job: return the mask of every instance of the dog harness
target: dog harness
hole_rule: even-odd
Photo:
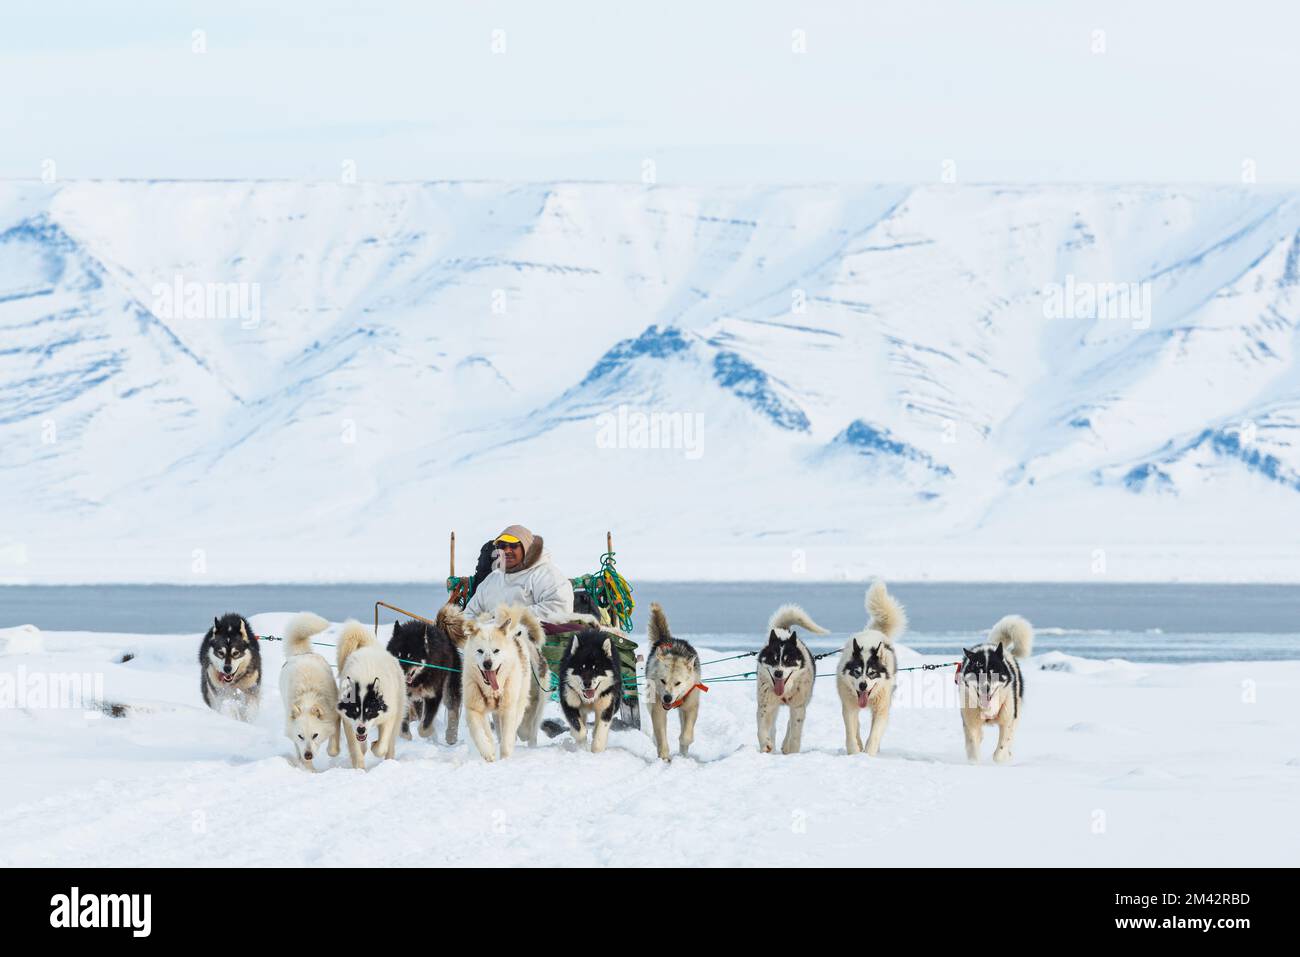
[[[686,700],[694,690],[698,689],[704,692],[709,690],[707,686],[701,683],[698,683],[689,688],[684,694],[670,705],[666,710],[673,710],[683,705]]]

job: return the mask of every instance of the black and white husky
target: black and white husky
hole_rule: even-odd
[[[864,604],[870,620],[866,628],[850,637],[841,651],[837,673],[837,688],[841,702],[848,754],[861,753],[864,749],[860,731],[860,712],[869,707],[872,713],[871,726],[865,746],[866,755],[876,755],[887,724],[894,691],[897,667],[892,641],[906,629],[907,619],[903,606],[888,593],[883,582],[876,581],[866,592]]]
[[[559,673],[560,705],[576,744],[581,747],[586,743],[587,715],[594,715],[590,750],[597,754],[605,749],[612,723],[623,699],[621,674],[611,637],[596,629],[586,629],[573,637],[563,655]]]
[[[694,738],[694,729],[699,711],[702,690],[707,690],[702,682],[700,661],[697,652],[688,642],[672,637],[661,605],[652,603],[647,634],[651,644],[645,667],[651,717],[658,757],[663,760],[670,760],[668,737],[668,712],[678,709],[680,726],[679,753],[685,757]]]
[[[446,704],[446,743],[453,746],[457,742],[461,700],[461,657],[447,631],[446,612],[440,612],[433,626],[418,620],[395,623],[387,648],[389,653],[398,659],[406,680],[408,708],[401,721],[401,737],[410,740],[410,722],[418,720],[420,737],[432,736],[434,720],[441,705]]]
[[[337,650],[338,680],[338,706],[353,768],[364,769],[367,744],[373,740],[373,751],[383,759],[394,758],[400,723],[406,712],[406,683],[399,662],[377,642],[369,627],[351,619],[344,624],[339,636]]]
[[[1001,763],[1011,760],[1011,747],[1023,706],[1024,680],[1017,659],[1023,659],[1031,653],[1034,635],[1032,626],[1023,617],[1012,615],[1003,618],[994,625],[986,642],[964,651],[964,657],[959,667],[960,705],[968,761],[978,762],[985,724],[996,724],[999,729],[999,740],[993,755],[994,761]]]
[[[759,749],[763,752],[773,752],[775,746],[774,733],[778,712],[783,705],[791,711],[781,753],[797,753],[801,747],[801,736],[807,708],[815,683],[815,661],[811,653],[794,629],[796,625],[816,634],[826,634],[827,630],[816,624],[798,605],[782,605],[770,620],[768,641],[758,656],[757,687],[757,716]]]
[[[262,674],[259,642],[247,620],[239,614],[229,613],[215,620],[201,642],[198,656],[201,667],[201,693],[204,701],[211,709],[244,721],[252,721],[255,717],[259,706]]]

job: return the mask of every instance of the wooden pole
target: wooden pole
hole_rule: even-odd
[[[449,577],[455,577],[455,533],[453,530],[450,534],[450,544]]]
[[[607,553],[613,553],[612,542],[612,533],[609,531],[607,531]]]

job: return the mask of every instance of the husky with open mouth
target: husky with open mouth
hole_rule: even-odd
[[[801,747],[801,738],[807,707],[813,692],[816,671],[814,657],[795,630],[795,625],[815,634],[827,634],[827,630],[816,624],[800,606],[790,604],[780,607],[770,620],[768,641],[758,655],[757,688],[757,717],[759,750],[771,753],[775,747],[774,731],[779,709],[783,706],[788,707],[790,713],[782,749],[783,754],[797,753]]]
[[[342,628],[337,645],[338,683],[338,704],[353,769],[364,769],[367,743],[372,742],[373,751],[383,759],[393,759],[401,720],[406,711],[406,682],[399,663],[377,641],[370,628],[350,619]]]
[[[458,621],[458,627],[448,629],[453,641],[459,641],[462,655],[462,694],[470,735],[483,759],[490,762],[497,760],[498,744],[502,760],[512,755],[516,737],[535,747],[544,705],[549,696],[549,667],[542,653],[545,638],[543,630],[536,618],[522,606],[500,606],[494,614],[484,614],[474,618],[464,617],[458,608],[449,605],[445,608],[449,621]],[[490,714],[499,740],[494,743],[488,726]]]
[[[597,629],[584,629],[572,638],[560,662],[560,706],[578,747],[586,744],[588,714],[594,715],[590,750],[597,754],[605,749],[612,723],[622,701],[622,676],[611,638]]]
[[[700,660],[697,652],[688,642],[672,637],[661,605],[652,603],[647,633],[651,644],[645,665],[651,719],[658,756],[662,760],[671,760],[668,738],[668,713],[673,710],[678,710],[680,726],[678,745],[679,753],[685,757],[694,739],[694,729],[698,717],[702,692],[708,690],[702,681]]]
[[[201,693],[204,702],[212,709],[244,721],[252,721],[256,716],[260,700],[262,673],[259,642],[247,620],[241,614],[229,613],[215,620],[202,641],[198,655],[201,666]]]
[[[1016,659],[1026,658],[1031,653],[1034,635],[1032,625],[1024,617],[1009,615],[998,621],[991,630],[988,641],[965,651],[959,667],[960,706],[968,761],[978,762],[985,724],[997,724],[1000,736],[993,755],[994,762],[1003,763],[1011,759],[1011,748],[1023,707],[1024,683],[1021,669]]]
[[[293,744],[299,765],[309,770],[314,770],[314,757],[327,746],[329,755],[336,756],[340,751],[339,730],[340,721],[337,705],[337,689],[333,673],[327,660],[311,648],[311,638],[328,628],[328,623],[318,615],[305,611],[291,619],[285,630],[285,659],[280,672],[280,691],[285,710],[285,734]]]
[[[399,660],[406,681],[408,706],[401,723],[401,737],[411,739],[410,723],[418,721],[420,737],[430,737],[434,732],[433,724],[440,706],[446,705],[446,743],[453,746],[457,742],[461,702],[460,655],[448,630],[449,625],[459,627],[459,619],[453,619],[445,610],[438,613],[433,626],[418,620],[395,623],[387,646],[389,653]]]
[[[892,641],[906,629],[907,619],[903,606],[887,592],[884,582],[872,583],[865,596],[865,606],[869,619],[867,627],[849,638],[841,652],[837,672],[837,685],[845,728],[847,754],[877,754],[887,724],[894,691],[897,665]],[[860,713],[867,708],[871,709],[871,726],[864,749],[860,731]]]

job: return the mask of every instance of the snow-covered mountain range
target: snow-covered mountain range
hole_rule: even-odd
[[[175,182],[7,183],[0,197],[0,579],[31,582],[436,579],[446,574],[446,532],[472,543],[517,520],[542,533],[571,574],[592,568],[610,527],[629,578],[927,578],[1300,580],[1300,374],[1295,361],[1300,282],[1300,193],[1263,188],[848,186],[705,189],[604,184]]]

